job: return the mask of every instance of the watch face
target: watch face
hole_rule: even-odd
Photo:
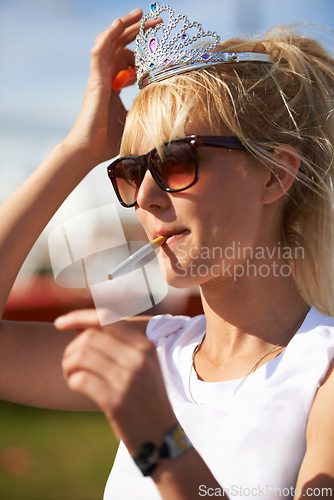
[[[135,462],[145,477],[146,476],[150,475],[156,467],[159,461],[160,456],[159,451],[154,443],[148,442],[142,445],[138,454],[134,459]]]
[[[138,454],[134,459],[136,464],[144,475],[145,476],[151,475],[159,462],[160,458],[169,458],[173,459],[178,457],[183,454],[186,450],[192,446],[190,442],[179,423],[174,426],[166,433],[160,450],[153,442],[147,442],[142,445]]]
[[[136,459],[144,462],[148,462],[150,464],[157,463],[159,459],[159,452],[155,444],[151,443],[152,442],[147,442],[142,445],[140,449],[139,453]]]

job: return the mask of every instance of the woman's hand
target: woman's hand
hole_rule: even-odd
[[[73,312],[56,320],[55,325],[60,330],[76,330],[80,333],[66,348],[63,359],[63,371],[70,389],[84,394],[93,400],[105,414],[117,437],[123,441],[132,455],[137,453],[141,444],[150,440],[160,446],[165,432],[175,424],[176,419],[167,396],[158,358],[154,344],[131,322],[124,321],[101,327],[95,310]]]
[[[82,154],[84,159],[92,168],[96,165],[115,156],[119,153],[119,147],[126,116],[126,111],[120,99],[118,92],[112,90],[112,82],[120,71],[134,66],[134,53],[125,47],[134,40],[139,30],[142,12],[139,8],[114,21],[108,29],[98,35],[91,51],[91,66],[89,79],[81,110],[74,126],[64,143]],[[132,77],[125,85],[129,85],[134,83],[136,77]]]
[[[77,331],[79,335],[66,348],[63,359],[63,369],[69,388],[84,394],[93,400],[104,412],[117,437],[123,441],[132,456],[136,456],[142,444],[146,442],[153,442],[156,446],[160,446],[167,431],[176,424],[177,420],[168,399],[155,347],[139,328],[135,327],[135,322],[124,321],[101,327],[95,310],[74,312],[57,319],[55,323],[56,327],[62,330],[72,329]],[[163,499],[187,500],[197,498],[200,485],[205,485],[215,490],[223,491],[202,459],[193,447],[176,459],[161,459],[152,476]]]

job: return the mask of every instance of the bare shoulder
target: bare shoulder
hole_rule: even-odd
[[[332,424],[332,420],[334,413],[334,361],[332,361],[323,382],[317,392],[310,413],[307,428],[307,441],[317,440],[319,436],[323,433],[319,425],[323,425],[329,428],[326,430],[329,430],[334,438],[334,428]]]
[[[323,495],[321,498],[325,497],[326,489],[334,497],[334,428],[333,424],[334,408],[334,360],[331,364],[324,380],[317,392],[310,412],[306,430],[306,436],[307,450],[300,471],[297,483],[297,489],[301,494],[299,498],[306,495],[310,498],[320,497],[316,494],[323,489]],[[313,495],[309,494],[313,490]]]

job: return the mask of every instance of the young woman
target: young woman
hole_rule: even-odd
[[[91,54],[91,72],[82,108],[71,133],[1,208],[0,245],[2,268],[1,300],[3,309],[17,272],[38,235],[67,195],[95,165],[117,154],[122,136],[121,155],[107,170],[124,206],[133,206],[149,238],[167,237],[158,255],[167,282],[177,287],[200,286],[205,315],[194,318],[164,316],[101,326],[94,311],[76,311],[49,324],[1,323],[1,397],[22,403],[55,408],[101,409],[121,442],[104,499],[192,499],[204,496],[264,498],[323,498],[334,494],[333,365],[334,352],[333,251],[332,200],[334,119],[333,114],[334,62],[317,42],[280,29],[271,31],[263,41],[230,40],[179,65],[164,56],[165,69],[149,67],[161,40],[161,31],[151,29],[144,35],[141,27],[137,56],[139,83],[144,87],[127,116],[118,94],[109,84],[123,70],[134,64],[133,55],[125,46],[137,36],[142,11],[136,10],[116,21],[97,38]],[[160,8],[157,3],[151,4],[151,27],[159,22]],[[183,29],[174,41],[181,54],[188,35]],[[146,50],[139,47],[144,39]]]

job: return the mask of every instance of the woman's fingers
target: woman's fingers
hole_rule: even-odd
[[[79,348],[83,345],[89,345],[94,348],[108,354],[112,359],[116,346],[116,341],[118,344],[117,348],[120,348],[122,344],[132,350],[146,351],[155,350],[153,345],[143,332],[130,322],[125,321],[121,321],[100,327],[100,319],[103,314],[108,314],[108,310],[99,310],[99,316],[94,308],[86,310],[80,310],[69,313],[56,319],[54,324],[58,330],[73,330],[81,333],[69,344],[65,352],[65,355],[75,349]]]
[[[83,309],[72,311],[64,315],[57,317],[54,322],[55,327],[60,330],[83,330],[88,328],[93,327],[101,328],[101,323],[106,325],[106,328],[112,328],[112,326],[107,324],[107,321],[110,316],[110,311],[107,309],[101,309]],[[111,324],[119,327],[121,326],[126,327],[127,323],[126,321],[121,321],[121,320],[116,323]]]
[[[159,363],[154,345],[144,336],[133,329],[133,335],[124,335],[124,332],[118,330],[116,335],[108,331],[90,328],[86,330],[69,344],[65,350],[62,362],[63,373],[70,389],[84,394],[92,399],[106,413],[110,414],[121,409],[121,406],[124,402],[124,397],[131,392],[133,401],[140,399],[140,393],[152,390],[155,385],[159,370]]]
[[[70,378],[72,374],[78,371],[86,371],[94,373],[103,379],[108,380],[111,382],[119,380],[120,374],[126,365],[122,366],[120,357],[124,358],[126,353],[124,353],[124,347],[122,345],[118,356],[113,356],[112,349],[113,346],[111,341],[111,346],[106,343],[102,343],[93,345],[85,339],[83,342],[75,342],[66,349],[63,357],[62,366],[66,379]],[[109,347],[110,352],[107,351]]]
[[[125,324],[112,325],[112,327],[104,328],[91,327],[84,330],[71,342],[68,345],[64,353],[64,358],[71,356],[76,351],[83,353],[90,349],[95,350],[119,365],[124,366],[130,363],[133,367],[141,365],[145,356],[156,356],[155,346],[148,338],[135,328]]]
[[[135,40],[140,28],[141,22],[136,20],[141,18],[143,12],[139,9],[114,21],[106,30],[98,35],[92,50],[92,55],[100,55],[105,52],[111,56],[115,56],[120,49],[124,51],[126,46]],[[161,18],[156,20],[152,19],[145,23],[145,29],[152,27],[161,22]]]
[[[102,354],[107,358],[120,364],[122,364],[124,359],[129,356],[131,356],[131,345],[128,346],[125,338],[115,328],[114,331],[110,331],[94,328],[88,328],[69,343],[64,352],[64,358],[69,357],[76,352],[83,354],[91,349]],[[115,354],[117,348],[117,355]]]
[[[102,32],[96,37],[93,49],[93,51],[100,51],[104,45],[110,46],[115,42],[124,47],[135,40],[140,28],[142,12],[139,8],[131,13],[126,15],[121,18],[115,20],[106,30]],[[156,22],[149,22],[148,27],[153,26]]]
[[[125,46],[134,41],[139,31],[141,25],[141,21],[140,21],[125,29],[123,34],[119,37],[120,42]],[[161,18],[156,20],[155,19],[151,19],[145,22],[145,31],[148,29],[153,27],[162,22]]]
[[[98,329],[102,329],[101,322],[107,326],[102,327],[107,330],[115,330],[131,328],[134,331],[134,327],[126,321],[118,321],[117,323],[107,324],[107,320],[110,316],[110,311],[107,309],[83,309],[72,311],[55,319],[54,324],[57,329],[62,330],[83,330],[96,327]]]
[[[103,32],[98,35],[91,51],[91,68],[90,83],[94,86],[102,84],[106,91],[110,90],[112,82],[112,89],[117,91],[126,86],[131,85],[136,81],[136,76],[127,74],[126,71],[129,67],[134,68],[134,55],[126,46],[135,40],[140,28],[142,13],[141,9],[137,9],[116,20]],[[150,19],[145,24],[145,29],[153,27],[161,21],[161,19]],[[116,82],[115,81],[121,71],[125,72],[120,76]]]
[[[142,11],[139,9],[138,9],[116,20],[103,32],[96,37],[94,45],[91,51],[91,74],[97,75],[106,71],[110,70],[114,78],[122,66],[126,67],[123,53],[125,46],[133,40],[138,32],[140,24],[139,21],[142,16]]]
[[[105,414],[116,435],[123,440],[130,452],[137,450],[143,439],[159,442],[163,433],[174,423],[175,417],[168,399],[156,349],[153,343],[134,326],[125,322],[121,322],[106,326],[93,325],[97,322],[96,310],[84,310],[71,313],[55,322],[64,329],[75,328],[84,329],[65,349],[62,365],[65,378],[70,389],[84,394],[95,402]],[[85,328],[89,324],[93,326]]]
[[[62,366],[66,380],[69,381],[74,373],[81,372],[87,372],[95,375],[109,384],[111,388],[121,391],[126,392],[134,382],[136,374],[147,372],[148,366],[156,360],[154,355],[154,359],[148,354],[142,350],[138,350],[114,339],[108,339],[104,334],[105,340],[109,340],[110,342],[93,343],[86,340],[84,342],[75,344],[75,341],[65,352],[63,357]]]
[[[124,26],[124,28],[128,28],[136,23],[137,23],[138,28],[140,26],[140,22],[138,22],[141,18],[143,14],[142,10],[138,8],[130,12],[120,18]]]
[[[127,32],[132,34],[139,31],[140,24],[140,20],[142,16],[142,12],[141,9],[135,9],[135,10],[116,20],[104,31],[97,36],[96,42],[98,46],[101,43],[107,38],[109,42],[113,42],[117,38],[122,39],[121,34],[126,40]]]
[[[57,329],[62,330],[83,330],[83,329],[96,326],[97,327],[101,326],[98,314],[96,309],[84,309],[82,310],[73,311],[65,315],[59,317],[55,320],[54,324]]]

